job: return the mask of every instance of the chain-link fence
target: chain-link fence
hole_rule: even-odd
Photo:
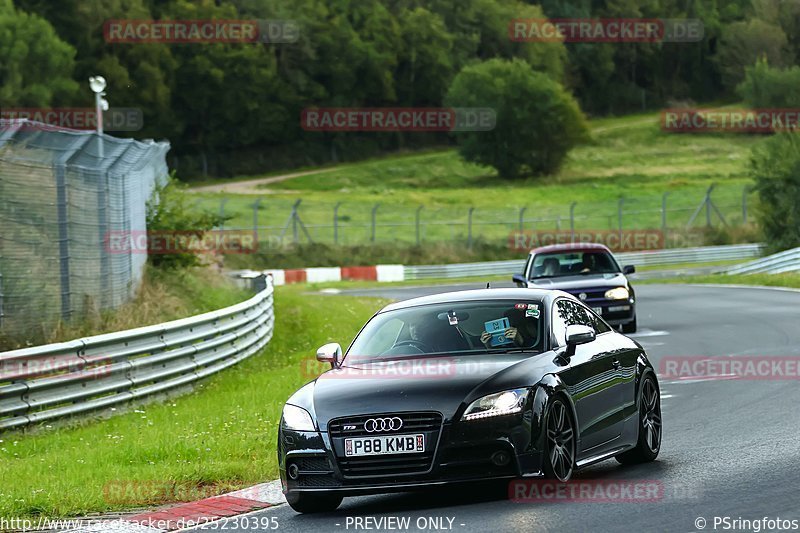
[[[214,212],[227,217],[226,229],[251,230],[258,235],[260,251],[291,243],[318,243],[348,245],[389,244],[406,245],[448,242],[468,246],[479,239],[503,245],[512,241],[515,232],[552,232],[567,233],[571,231],[625,232],[633,230],[652,230],[663,234],[662,246],[669,248],[719,244],[705,241],[707,228],[738,228],[752,224],[751,206],[756,195],[749,186],[722,183],[716,186],[685,187],[671,192],[632,191],[629,195],[612,201],[572,202],[567,199],[560,205],[523,205],[510,194],[506,205],[472,207],[465,205],[412,205],[396,202],[388,195],[373,202],[356,201],[326,202],[289,199],[272,196],[227,196],[223,194],[199,195],[193,208]]]
[[[60,129],[28,122],[0,121],[0,333],[9,336],[24,335],[62,319],[66,321],[96,311],[119,306],[133,296],[140,282],[147,256],[136,251],[119,253],[106,246],[109,231],[145,231],[146,204],[157,184],[167,180],[166,154],[170,144],[163,142],[142,142],[86,132]]]

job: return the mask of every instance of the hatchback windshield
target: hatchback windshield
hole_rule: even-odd
[[[613,257],[609,253],[602,251],[571,251],[567,252],[535,254],[530,275],[531,279],[566,276],[594,274],[619,273],[620,269]]]
[[[501,353],[512,351],[541,351],[543,344],[544,307],[540,301],[492,301],[488,302],[455,302],[406,308],[379,314],[368,323],[351,346],[345,363],[353,363],[365,359],[384,359],[422,355],[447,353],[470,354]]]

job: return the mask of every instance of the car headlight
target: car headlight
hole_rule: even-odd
[[[487,395],[471,403],[463,415],[462,420],[473,420],[522,412],[528,392],[528,388],[520,388]]]
[[[315,431],[314,423],[308,411],[294,405],[286,404],[283,410],[283,415],[284,427],[298,431]]]
[[[618,287],[609,290],[605,292],[605,298],[612,300],[621,300],[629,298],[630,294],[626,287]]]

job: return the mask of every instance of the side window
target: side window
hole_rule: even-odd
[[[578,304],[569,300],[563,299],[556,302],[553,317],[553,332],[557,343],[560,347],[566,344],[566,326],[571,325],[585,325],[593,328],[598,333],[602,332],[598,328],[598,320],[593,314]],[[600,322],[603,327],[606,326]]]
[[[592,324],[597,334],[605,333],[611,330],[610,326],[609,326],[601,319],[592,312],[587,311],[587,313],[590,317],[592,321]]]

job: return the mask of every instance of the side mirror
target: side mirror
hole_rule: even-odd
[[[623,274],[627,275],[632,274],[636,272],[636,269],[634,265],[627,265],[623,267]]]
[[[566,329],[567,356],[571,357],[575,352],[575,348],[577,345],[584,344],[594,341],[596,337],[596,332],[592,327],[584,325],[568,325]]]
[[[316,353],[316,359],[321,362],[329,363],[332,368],[336,368],[340,365],[342,358],[342,349],[339,343],[328,343],[319,348]]]
[[[512,277],[512,281],[516,283],[518,286],[527,287],[527,281],[524,275],[520,274],[513,274]]]

